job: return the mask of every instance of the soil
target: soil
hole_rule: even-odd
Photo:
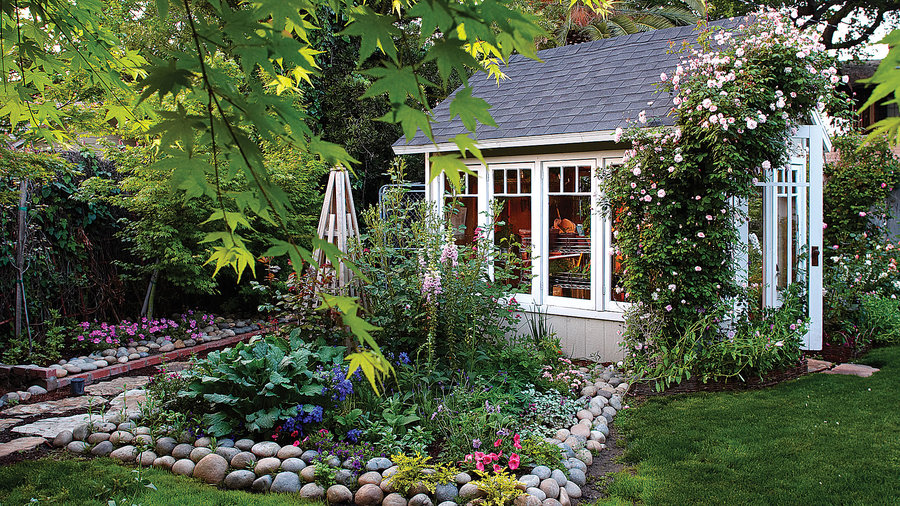
[[[620,458],[624,451],[624,447],[620,444],[625,442],[618,433],[614,423],[610,427],[610,433],[606,441],[606,449],[593,459],[592,465],[588,467],[586,485],[582,489],[582,497],[577,501],[584,504],[591,503],[607,497],[606,490],[606,475],[623,470],[625,466],[619,462]]]

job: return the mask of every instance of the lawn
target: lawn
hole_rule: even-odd
[[[106,506],[108,500],[126,497],[131,501],[117,504],[140,504],[144,506],[178,504],[182,506],[205,505],[243,505],[266,506],[293,504],[310,506],[315,504],[290,494],[253,494],[248,492],[220,490],[195,480],[154,469],[145,469],[142,476],[158,490],[135,485],[134,468],[122,466],[107,458],[85,459],[52,456],[34,461],[24,461],[11,466],[0,467],[0,505],[53,504],[91,505]]]
[[[659,504],[900,504],[900,346],[873,350],[861,362],[883,369],[869,378],[820,374],[813,374],[769,389],[738,393],[695,394],[652,399],[636,408],[627,410],[616,420],[628,443],[624,461],[634,467],[616,475],[607,488],[613,502],[621,501]]]

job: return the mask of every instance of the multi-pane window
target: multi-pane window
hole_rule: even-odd
[[[510,281],[520,293],[530,293],[532,273],[530,246],[531,248],[532,188],[532,169],[523,167],[511,167],[507,168],[493,168],[493,198],[502,207],[494,230],[494,242],[502,249],[526,262],[523,268],[514,273],[515,278]]]
[[[547,165],[546,172],[548,191],[545,225],[549,230],[548,249],[548,265],[549,295],[553,296],[587,300],[591,299],[592,281],[591,232],[592,225],[591,200],[591,186],[593,166],[585,164]]]
[[[444,210],[449,220],[454,240],[459,245],[473,243],[475,230],[478,225],[478,198],[479,182],[477,176],[461,173],[461,187],[458,191],[445,177],[444,185],[445,193]]]

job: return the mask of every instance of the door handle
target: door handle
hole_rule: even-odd
[[[811,250],[811,265],[815,267],[819,266],[819,262],[820,248],[817,246],[813,246]]]

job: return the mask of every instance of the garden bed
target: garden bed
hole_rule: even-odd
[[[272,327],[264,326],[259,322],[237,326],[233,322],[223,321],[206,327],[196,340],[177,340],[161,344],[143,340],[132,343],[134,346],[107,349],[102,353],[96,352],[46,367],[31,365],[0,365],[0,384],[5,385],[7,390],[14,393],[11,400],[18,401],[26,401],[31,397],[20,392],[15,392],[15,388],[36,385],[49,391],[67,387],[75,377],[84,379],[86,385],[101,379],[118,376],[136,370],[146,368],[227,347],[251,337],[272,331]],[[85,366],[91,370],[82,370],[82,366]]]
[[[799,364],[793,367],[772,372],[761,378],[752,375],[745,380],[734,378],[730,380],[712,380],[705,383],[693,378],[660,391],[656,390],[651,382],[636,382],[628,395],[633,396],[650,396],[669,395],[698,392],[716,392],[750,390],[769,387],[802,376],[808,372],[807,358],[803,358]]]

